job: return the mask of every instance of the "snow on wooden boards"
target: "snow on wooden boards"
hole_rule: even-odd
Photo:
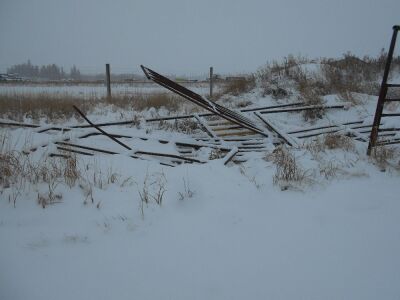
[[[249,130],[267,137],[269,136],[264,132],[263,128],[258,126],[253,120],[244,115],[239,112],[229,109],[198,94],[173,81],[150,69],[142,65],[141,67],[147,78],[162,86],[171,91],[177,94],[218,116],[231,122],[239,125]]]
[[[210,158],[212,151],[218,151],[220,156],[223,157],[232,149],[217,145],[207,144],[191,139],[170,139],[145,136],[135,136],[117,133],[120,130],[127,133],[126,129],[115,129],[106,135],[102,132],[97,131],[91,128],[80,129],[74,129],[65,133],[55,135],[48,131],[36,134],[49,136],[44,142],[35,143],[23,152],[28,153],[33,152],[46,147],[50,147],[51,156],[67,156],[67,153],[71,153],[90,156],[97,155],[124,155],[135,159],[150,160],[155,160],[166,165],[173,166],[185,163],[206,163]],[[114,139],[118,139],[119,143],[115,143]]]

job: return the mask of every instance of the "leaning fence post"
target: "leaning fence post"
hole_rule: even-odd
[[[107,98],[110,99],[111,97],[111,88],[110,71],[110,64],[107,63],[106,66],[106,78],[107,94]]]
[[[210,67],[210,75],[209,79],[210,85],[210,93],[209,97],[212,98],[213,96],[213,67]]]

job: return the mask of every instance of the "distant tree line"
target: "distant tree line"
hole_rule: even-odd
[[[34,65],[29,60],[25,63],[19,64],[14,65],[7,69],[7,73],[12,74],[10,73],[17,74],[22,77],[32,78],[36,78],[52,80],[70,79],[77,80],[81,80],[81,74],[79,70],[74,64],[69,73],[66,73],[63,68],[58,66],[55,64],[44,65],[40,66]]]

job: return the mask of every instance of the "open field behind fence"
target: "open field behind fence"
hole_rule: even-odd
[[[0,95],[4,96],[25,95],[32,95],[45,94],[76,97],[86,99],[99,97],[103,97],[107,95],[107,88],[105,84],[51,84],[29,83],[0,83]],[[111,84],[112,95],[120,96],[123,95],[151,94],[156,93],[165,92],[165,89],[152,83],[120,83],[116,84]],[[206,96],[209,94],[209,83],[205,82],[198,82],[194,83],[186,83],[183,85],[200,94]],[[222,84],[214,84],[214,92],[218,93],[224,85]]]

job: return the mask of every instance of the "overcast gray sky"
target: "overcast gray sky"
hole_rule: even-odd
[[[312,58],[323,56],[338,57],[348,50],[360,55],[376,55],[383,46],[387,49],[392,32],[392,25],[400,23],[400,0],[248,0],[244,1],[234,0],[82,0],[0,0],[0,70],[4,71],[10,65],[31,59],[33,64],[46,64],[55,63],[63,66],[68,70],[73,63],[85,72],[103,71],[105,62],[111,63],[112,72],[139,72],[139,64],[148,65],[163,73],[192,75],[206,73],[209,66],[213,65],[217,73],[252,72],[269,60],[281,58],[289,54],[301,54]]]

